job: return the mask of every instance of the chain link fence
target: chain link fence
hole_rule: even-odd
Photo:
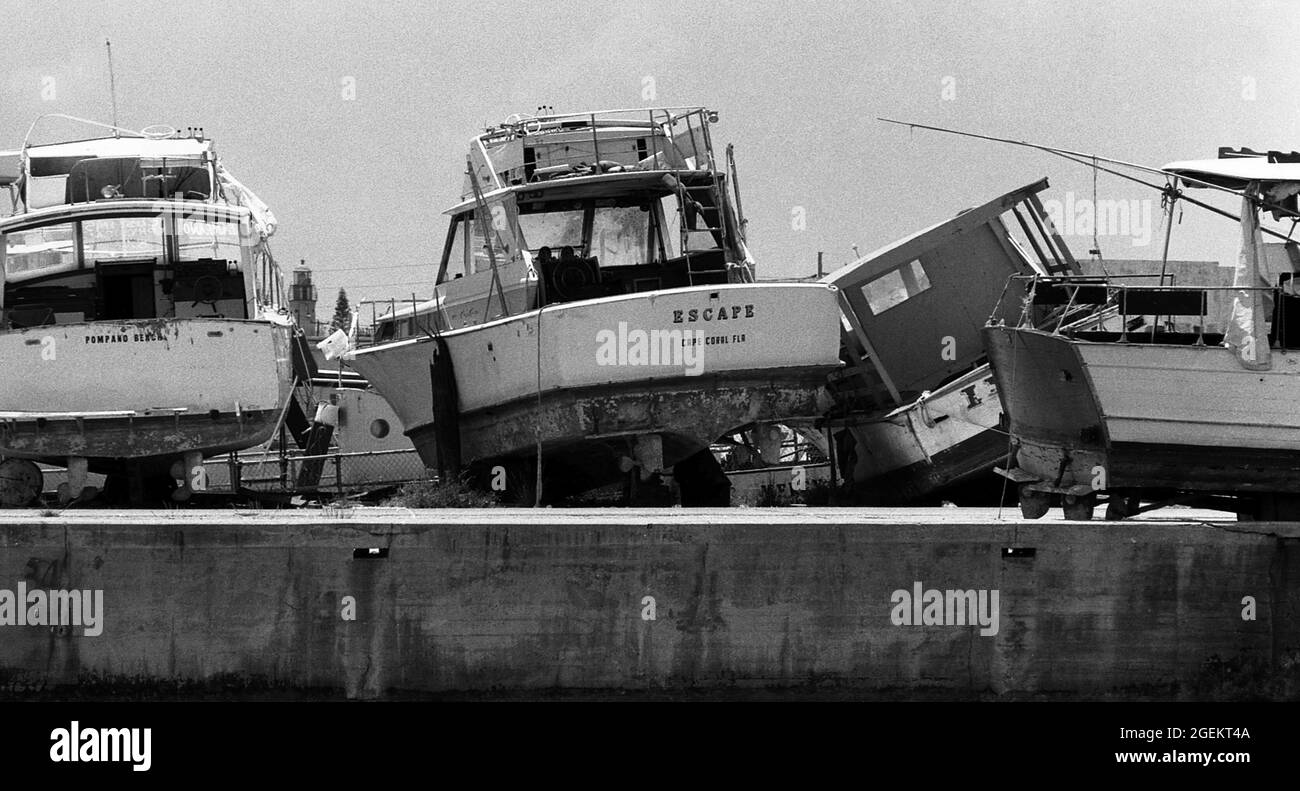
[[[362,452],[333,451],[320,455],[302,455],[274,452],[249,452],[221,457],[205,462],[207,493],[234,493],[242,490],[270,494],[294,494],[303,496],[340,497],[395,487],[412,481],[433,479],[437,475],[426,468],[414,449]]]

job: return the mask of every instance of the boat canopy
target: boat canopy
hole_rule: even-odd
[[[1250,154],[1229,156],[1214,159],[1179,161],[1166,164],[1160,169],[1173,175],[1198,180],[1185,182],[1188,187],[1203,187],[1198,181],[1233,189],[1240,189],[1253,182],[1269,185],[1288,183],[1300,184],[1300,161],[1276,161],[1281,157],[1289,158],[1293,155],[1273,155],[1251,152]],[[1300,160],[1300,153],[1295,157]]]
[[[201,159],[212,154],[212,141],[193,138],[157,138],[124,136],[99,138],[60,143],[29,146],[25,152],[29,159],[36,160],[55,158],[66,158],[81,159],[95,157],[156,157]]]

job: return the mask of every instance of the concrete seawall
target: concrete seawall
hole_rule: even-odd
[[[383,509],[315,512],[68,512],[56,518],[23,511],[0,514],[0,590],[102,589],[103,634],[88,637],[78,626],[0,625],[0,689],[13,694],[82,683],[165,685],[241,679],[296,689],[333,690],[350,697],[379,697],[409,692],[827,686],[865,690],[938,688],[955,692],[1092,694],[1193,681],[1212,658],[1248,657],[1275,662],[1300,647],[1300,524],[1257,523],[997,521],[978,509],[897,510],[857,509],[412,512]],[[929,589],[973,592],[927,611]],[[14,619],[0,597],[0,624]]]

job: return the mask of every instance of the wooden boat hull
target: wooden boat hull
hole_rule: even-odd
[[[1042,481],[1061,487],[1086,485],[1094,489],[1151,488],[1227,493],[1300,493],[1300,355],[1276,353],[1269,371],[1250,371],[1240,366],[1231,350],[1216,346],[1091,342],[1024,328],[988,327],[984,336],[1017,448],[1017,466]]]
[[[214,319],[153,319],[48,326],[0,333],[0,359],[5,359],[6,375],[0,383],[0,455],[64,466],[68,458],[85,458],[95,471],[113,472],[129,464],[139,469],[165,469],[186,453],[214,454],[257,446],[269,440],[279,424],[294,384],[290,345],[290,327],[261,321]]]

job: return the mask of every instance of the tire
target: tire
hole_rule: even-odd
[[[25,459],[8,459],[0,462],[0,507],[22,507],[37,502],[43,490],[43,474],[37,464]]]

